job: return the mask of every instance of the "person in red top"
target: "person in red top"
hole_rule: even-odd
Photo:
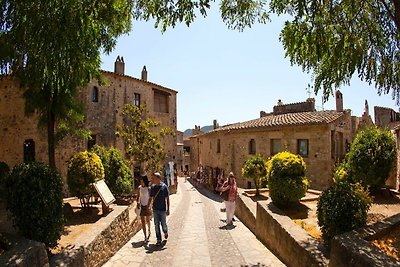
[[[227,179],[222,186],[221,191],[224,192],[228,190],[229,190],[228,200],[225,200],[226,214],[226,224],[229,226],[233,225],[232,220],[233,220],[236,203],[237,191],[237,187],[235,178],[233,172],[230,172],[228,177],[228,181]]]

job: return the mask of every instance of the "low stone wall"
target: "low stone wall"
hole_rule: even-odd
[[[256,227],[256,235],[260,240],[289,266],[303,267],[316,266],[328,266],[328,260],[323,253],[324,249],[322,244],[308,235],[306,231],[297,225],[269,200],[265,201],[259,201],[257,204]]]
[[[249,228],[251,232],[256,235],[256,205],[253,204],[255,203],[249,203],[253,201],[247,197],[245,197],[241,195],[238,195],[236,203],[235,214],[247,228]]]
[[[15,267],[33,267],[31,266],[40,267],[45,267],[49,266],[49,264],[45,245],[42,243],[36,241],[30,240],[20,237],[9,237],[12,244],[11,249],[0,255],[0,266]]]
[[[239,195],[235,212],[235,214],[257,237],[264,244],[272,251],[288,266],[302,267],[317,266],[327,266],[329,261],[324,255],[325,252],[322,244],[308,235],[306,231],[297,225],[269,200],[254,202],[246,196]]]
[[[126,206],[113,206],[113,211],[109,214],[101,219],[93,225],[91,229],[79,237],[75,242],[74,247],[66,249],[59,254],[53,257],[50,262],[50,266],[70,266],[74,267],[89,266],[91,267],[100,266],[106,262],[117,251],[141,228],[140,220],[136,220],[136,214]]]
[[[379,238],[390,232],[394,228],[400,226],[400,214],[397,214],[373,225],[354,231],[337,236],[332,240],[330,260],[329,266],[339,267],[352,266],[358,267],[387,266],[400,266],[400,262],[388,256],[369,243],[369,241]]]

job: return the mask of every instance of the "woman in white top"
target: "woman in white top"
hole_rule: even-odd
[[[149,205],[148,207],[149,197],[149,181],[147,176],[142,176],[141,179],[141,185],[138,187],[137,192],[137,205],[140,205],[140,214],[143,232],[145,237],[145,242],[148,242],[151,233],[150,230],[150,221],[151,213]],[[148,236],[146,233],[146,223],[148,227]]]

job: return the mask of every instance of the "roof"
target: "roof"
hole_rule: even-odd
[[[211,132],[246,129],[266,128],[270,127],[285,126],[315,125],[322,124],[328,124],[333,122],[343,116],[345,112],[329,111],[316,111],[312,112],[305,112],[291,113],[276,115],[269,115],[256,119],[244,122],[237,123],[221,127]]]
[[[147,81],[142,80],[128,75],[122,75],[111,71],[101,70],[101,72],[118,76],[125,77],[138,81],[149,84],[153,86],[155,86],[169,91],[176,94],[177,93],[178,93],[177,91],[158,84]]]

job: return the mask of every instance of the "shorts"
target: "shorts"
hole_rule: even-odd
[[[141,205],[140,214],[140,216],[146,216],[150,215],[148,210],[148,206],[147,205],[145,206]]]

